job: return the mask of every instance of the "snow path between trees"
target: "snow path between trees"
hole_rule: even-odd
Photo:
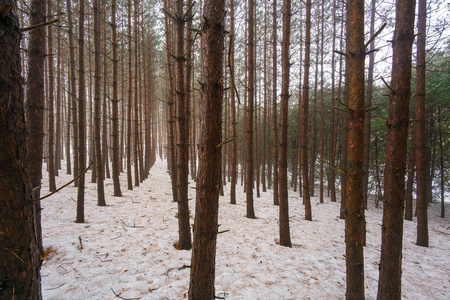
[[[112,179],[106,179],[105,184],[106,207],[97,207],[96,185],[90,182],[91,176],[89,171],[86,178],[85,224],[75,224],[77,190],[73,185],[42,201],[42,220],[44,247],[53,251],[44,262],[41,270],[43,299],[118,299],[115,294],[125,298],[156,299],[182,299],[187,297],[190,269],[190,251],[176,250],[173,246],[178,237],[177,206],[172,200],[170,179],[166,168],[167,162],[158,160],[150,172],[149,178],[131,191],[126,190],[126,174],[121,175],[122,198],[113,196]],[[287,248],[277,245],[278,235],[278,208],[272,204],[272,194],[270,189],[255,200],[256,221],[245,218],[245,195],[241,186],[237,185],[237,205],[229,204],[229,182],[225,187],[225,196],[220,198],[219,217],[220,231],[230,230],[218,236],[216,266],[216,295],[230,299],[345,299],[345,264],[344,221],[339,219],[340,203],[331,203],[327,197],[324,204],[319,204],[318,198],[312,198],[313,222],[305,221],[302,200],[290,189],[289,194],[291,236],[294,247]],[[415,245],[416,222],[405,221],[404,231],[402,299],[450,299],[450,231],[448,218],[439,218],[439,204],[431,204],[429,212],[430,247],[424,248]],[[382,210],[371,206],[367,212],[367,247],[364,247],[366,299],[376,299],[380,251]],[[190,195],[191,225],[193,221],[195,198],[194,185],[191,181],[189,191]],[[62,169],[56,183],[58,187],[72,178]],[[41,195],[48,193],[48,183],[45,177]]]

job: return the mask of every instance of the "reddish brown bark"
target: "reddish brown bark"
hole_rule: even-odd
[[[288,115],[289,85],[289,75],[290,67],[289,56],[290,38],[291,4],[291,0],[283,0],[283,34],[281,59],[282,71],[282,84],[280,110],[280,118],[279,155],[279,223],[280,245],[284,246],[291,247],[289,220],[288,191],[287,166],[287,143]]]
[[[191,240],[189,218],[188,191],[188,174],[189,170],[188,166],[189,160],[189,125],[187,121],[187,108],[186,101],[184,64],[185,60],[184,53],[184,23],[183,0],[177,0],[176,5],[176,32],[177,36],[176,45],[176,79],[177,119],[177,146],[178,150],[177,160],[178,206],[179,247],[186,250],[191,249]]]
[[[28,176],[27,150],[22,86],[20,52],[20,41],[21,33],[16,13],[13,8],[16,2],[9,0],[0,0],[1,13],[0,18],[0,72],[0,184],[1,201],[2,205],[0,223],[0,276],[1,280],[0,299],[41,299],[39,267],[40,263],[33,222],[32,186]]]
[[[414,28],[415,0],[397,0],[396,23],[393,41],[393,57],[389,114],[387,122],[387,132],[384,203],[383,208],[382,239],[380,271],[377,299],[401,299],[401,287],[403,220],[405,189],[405,175],[407,138],[409,119],[409,108],[411,76],[411,63],[412,45],[414,38]]]
[[[416,136],[415,141],[415,153],[416,157],[415,162],[416,166],[417,186],[417,245],[427,247],[429,243],[428,230],[427,201],[426,197],[425,160],[425,92],[426,76],[425,72],[426,68],[426,54],[425,50],[426,40],[426,21],[427,5],[426,0],[419,0],[418,32],[417,47],[417,73],[416,86],[415,109],[415,117],[417,121],[417,124],[415,132]]]
[[[225,0],[206,0],[204,5],[202,31],[203,49],[204,53],[202,65],[202,89],[203,97],[201,113],[201,131],[199,147],[199,166],[197,180],[197,193],[194,231],[189,292],[189,299],[215,299],[215,290],[214,285],[215,271],[216,243],[218,228],[218,209],[219,189],[221,173],[221,147],[217,147],[221,141],[221,129],[223,90],[222,80],[223,72],[224,32],[223,19],[225,11]]]
[[[348,136],[348,152],[346,173],[347,181],[347,196],[345,210],[345,228],[347,284],[346,288],[346,299],[364,299],[364,267],[363,244],[364,220],[363,191],[363,187],[364,129],[365,112],[364,93],[364,77],[365,79],[364,68],[365,51],[364,42],[364,0],[349,0],[347,3],[347,32],[346,49],[347,53],[346,60],[346,77],[348,108],[347,116]]]
[[[45,33],[45,28],[40,28],[32,31],[29,36],[28,59],[27,99],[25,103],[26,107],[27,135],[27,159],[29,167],[30,179],[33,188],[41,187],[42,171],[43,143],[43,135],[44,90]],[[33,0],[31,3],[31,25],[44,23],[45,19],[45,1]],[[43,256],[41,220],[41,208],[40,201],[35,201],[34,207],[37,241],[40,254]],[[40,189],[36,189],[33,196],[37,200],[40,196]]]

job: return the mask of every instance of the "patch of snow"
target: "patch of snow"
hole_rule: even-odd
[[[191,251],[176,250],[173,245],[178,240],[177,205],[172,200],[170,179],[167,170],[167,162],[158,160],[151,170],[149,178],[131,191],[126,190],[126,174],[121,174],[123,197],[113,197],[112,179],[105,179],[106,208],[97,206],[96,185],[90,182],[90,171],[86,177],[85,224],[75,224],[77,188],[72,185],[60,192],[42,201],[42,220],[44,247],[55,250],[44,262],[41,270],[43,299],[116,299],[116,294],[126,298],[157,299],[182,299],[187,297],[190,269],[185,267],[190,265]],[[261,193],[261,198],[254,197],[256,220],[246,219],[245,194],[241,185],[237,185],[237,205],[229,204],[229,183],[225,187],[226,196],[220,197],[219,222],[221,231],[230,230],[218,235],[216,265],[216,295],[230,299],[345,299],[345,264],[344,221],[339,218],[340,203],[332,203],[327,197],[324,204],[320,204],[317,198],[312,198],[313,221],[305,221],[302,200],[296,193],[290,190],[290,223],[293,248],[278,246],[278,207],[273,205],[271,190]],[[402,294],[404,299],[450,299],[450,232],[448,219],[439,218],[439,203],[430,205],[429,214],[430,248],[416,247],[416,222],[405,221],[404,233]],[[367,245],[364,249],[366,299],[376,299],[380,253],[382,209],[371,208],[366,211],[367,227]],[[58,187],[72,179],[63,169],[57,179]],[[47,181],[44,177],[42,195],[48,192]],[[195,200],[189,202],[193,222]],[[195,199],[195,190],[189,188],[189,198]]]

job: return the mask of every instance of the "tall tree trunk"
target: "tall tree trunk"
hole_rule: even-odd
[[[289,71],[290,66],[289,57],[290,38],[291,0],[285,0],[283,3],[283,33],[281,58],[282,62],[282,84],[280,108],[280,124],[279,151],[280,149],[279,158],[279,223],[280,245],[284,246],[291,247],[289,220],[288,191],[287,166],[287,143],[288,115],[289,85]]]
[[[53,33],[52,26],[48,26],[47,29],[48,38],[47,42],[48,42],[47,46],[48,58],[47,62],[48,64],[48,74],[49,78],[48,91],[49,98],[48,99],[49,106],[48,107],[48,112],[49,116],[48,121],[48,145],[49,149],[48,156],[48,163],[47,167],[48,171],[49,189],[51,192],[56,190],[55,175],[54,142],[54,83],[55,79],[54,77],[53,54]],[[47,16],[52,15],[52,0],[47,0]]]
[[[106,206],[104,191],[104,173],[102,169],[103,166],[102,162],[101,135],[100,136],[101,128],[101,118],[100,114],[101,96],[101,77],[100,54],[101,49],[100,10],[100,0],[94,0],[93,6],[94,16],[94,62],[95,66],[94,75],[94,122],[95,150],[97,179],[97,204],[100,206]],[[106,147],[105,143],[102,147]]]
[[[132,179],[131,160],[131,148],[132,122],[131,118],[132,100],[132,50],[131,43],[132,45],[131,26],[132,26],[131,21],[131,6],[132,8],[131,0],[128,0],[128,8],[127,12],[128,20],[128,27],[127,25],[128,33],[128,91],[127,114],[127,144],[126,148],[127,164],[127,179],[128,191],[133,189]]]
[[[102,48],[103,56],[103,84],[102,107],[102,143],[103,147],[102,149],[103,153],[102,157],[103,161],[104,178],[110,178],[109,160],[108,141],[108,124],[110,124],[108,116],[108,112],[109,104],[107,103],[108,87],[109,87],[108,80],[108,69],[107,58],[108,56],[106,44],[106,40],[110,38],[106,34],[106,22],[103,22],[101,28],[103,39],[101,44]],[[106,4],[105,0],[101,4],[101,19],[106,21]]]
[[[139,108],[138,79],[138,67],[140,63],[138,57],[138,21],[138,0],[134,0],[134,16],[133,20],[134,28],[134,142],[133,146],[134,168],[135,182],[135,186],[140,186],[139,157],[139,145],[140,141],[139,136]]]
[[[263,70],[264,74],[263,81],[263,86],[260,88],[263,89],[264,96],[263,105],[263,133],[262,148],[263,146],[262,155],[262,188],[263,192],[267,192],[266,181],[266,176],[267,154],[267,139],[268,141],[267,132],[267,124],[268,102],[268,98],[267,75],[267,17],[268,13],[267,6],[267,2],[264,2],[264,7],[265,11],[264,16],[264,31],[263,36],[264,34],[263,41],[264,45],[263,46]]]
[[[370,145],[371,123],[370,125],[371,117],[371,112],[372,111],[368,110],[365,115],[364,132],[364,156],[363,169],[364,173],[363,190],[363,199],[365,210],[368,206],[369,180],[369,173],[370,151]],[[368,73],[367,86],[366,101],[366,105],[369,109],[372,105],[373,83],[373,78],[375,59],[375,40],[371,40],[369,51],[370,52],[369,57]],[[374,35],[375,23],[376,4],[377,0],[371,0],[371,11],[370,32],[369,36],[371,37]]]
[[[61,50],[61,28],[59,25],[57,28],[57,76],[56,85],[57,89],[56,104],[56,110],[55,147],[55,161],[54,168],[55,176],[59,176],[59,171],[58,171],[61,167],[61,104],[62,98],[61,93],[62,89],[61,82],[61,75],[62,71],[61,58],[62,55]],[[60,4],[60,0],[57,3],[57,14],[60,15],[61,13]]]
[[[305,219],[311,221],[312,219],[310,195],[310,191],[308,175],[308,136],[309,92],[309,77],[310,61],[311,31],[311,0],[306,0],[306,19],[305,42],[304,79],[302,97],[302,128],[300,145],[301,149],[301,156],[303,187],[303,198],[305,206]]]
[[[383,212],[381,256],[379,282],[377,299],[401,299],[401,280],[403,221],[405,178],[406,152],[409,117],[409,109],[411,74],[411,63],[412,45],[414,37],[415,0],[398,0],[396,10],[396,23],[393,41],[393,58],[389,113],[387,124],[386,162],[385,173],[385,190]]]
[[[202,37],[204,45],[201,51],[204,51],[202,89],[203,94],[201,126],[201,138],[199,146],[199,167],[197,181],[197,192],[194,234],[189,291],[189,299],[215,299],[215,290],[214,286],[215,270],[216,244],[218,229],[218,205],[221,168],[221,147],[217,147],[221,141],[221,128],[223,89],[221,82],[223,75],[224,32],[223,19],[225,11],[225,0],[205,0],[203,15],[204,19],[202,26]]]
[[[36,243],[36,234],[34,224],[32,189],[33,187],[29,179],[27,155],[25,116],[23,100],[23,91],[21,74],[20,43],[21,34],[18,20],[15,9],[15,1],[7,0],[0,0],[1,15],[0,30],[0,84],[0,164],[0,192],[2,196],[2,203],[0,223],[1,236],[0,241],[0,277],[2,282],[0,293],[0,299],[42,299],[41,293],[39,269],[40,265],[38,245]],[[42,62],[40,63],[41,71],[36,73],[42,73]]]
[[[176,163],[175,134],[175,103],[173,93],[175,89],[173,81],[173,69],[171,63],[171,57],[172,41],[171,37],[170,32],[171,27],[169,23],[169,17],[166,13],[165,18],[165,27],[166,49],[167,72],[168,88],[168,107],[169,105],[168,114],[169,114],[167,119],[168,125],[168,158],[169,170],[171,178],[173,198],[174,203],[178,201],[178,187],[177,180],[178,180]],[[167,0],[164,0],[164,7],[166,11],[169,11]]]
[[[40,199],[40,189],[34,189],[41,186],[42,172],[43,142],[44,133],[43,128],[44,100],[44,74],[45,52],[45,28],[39,28],[30,32],[29,38],[28,55],[27,101],[25,101],[26,109],[27,141],[27,160],[29,168],[30,181],[34,192],[33,199]],[[41,0],[32,0],[30,5],[31,7],[31,14],[30,25],[44,24],[46,11],[46,2]],[[41,217],[41,209],[40,200],[33,203],[34,209],[34,218],[37,241],[37,245],[40,256],[43,256]]]
[[[79,175],[86,167],[86,106],[85,83],[85,78],[84,47],[84,18],[85,14],[84,10],[85,5],[84,0],[79,0],[79,32],[78,30],[79,37],[78,43],[79,57],[79,79],[78,112],[78,151]],[[85,189],[85,174],[82,174],[78,180],[77,207],[76,223],[84,223],[84,211]]]
[[[113,68],[112,73],[113,77],[112,112],[112,130],[113,148],[112,171],[112,175],[114,190],[114,196],[122,197],[121,191],[119,175],[119,164],[121,164],[120,158],[119,147],[119,132],[118,95],[118,85],[117,78],[118,72],[117,68],[118,63],[117,52],[117,35],[116,12],[116,0],[111,0],[111,16],[112,38],[112,52]]]
[[[248,95],[247,118],[247,125],[246,129],[247,133],[246,138],[247,138],[246,149],[246,163],[247,167],[246,180],[246,202],[247,212],[246,217],[252,219],[256,218],[255,217],[253,198],[254,177],[253,144],[253,136],[254,102],[254,70],[255,66],[254,57],[254,48],[255,44],[254,31],[254,0],[250,0],[248,7],[248,56]]]
[[[329,177],[330,199],[331,202],[336,202],[336,182],[335,180],[336,176],[335,167],[336,146],[337,138],[335,134],[335,121],[337,118],[334,107],[335,107],[335,97],[336,99],[335,90],[335,53],[336,52],[332,51],[331,56],[331,109],[330,132],[330,173]],[[336,9],[337,5],[336,1],[333,1],[333,22],[332,45],[332,49],[334,50],[336,46]]]
[[[364,134],[365,106],[364,100],[365,78],[364,62],[366,53],[364,43],[364,0],[349,0],[347,3],[347,19],[346,23],[347,29],[346,49],[347,53],[346,59],[347,65],[346,71],[347,99],[348,106],[347,110],[348,138],[348,155],[346,171],[347,183],[347,195],[345,212],[346,271],[347,269],[346,286],[346,299],[364,299],[364,263],[363,246],[364,224],[363,186]]]
[[[315,62],[314,81],[313,104],[310,139],[310,159],[309,174],[310,194],[313,198],[315,195],[315,176],[317,148],[317,99],[318,81],[318,77],[319,69],[318,71],[319,59],[319,33],[316,37]],[[316,22],[317,24],[317,32],[321,31],[320,30],[320,22]],[[316,16],[318,20],[321,11],[317,8],[317,14]]]
[[[320,29],[321,34],[320,41],[321,45],[320,46],[320,66],[321,70],[320,73],[320,156],[319,171],[320,175],[319,186],[319,199],[320,203],[324,203],[324,192],[323,194],[324,186],[324,171],[323,167],[324,151],[324,118],[325,120],[324,111],[324,17],[325,13],[324,8],[324,4],[325,0],[322,0],[321,7],[321,31]]]
[[[178,215],[179,237],[179,248],[186,250],[191,249],[191,240],[189,218],[188,191],[189,155],[189,128],[186,117],[187,115],[185,84],[184,64],[185,60],[184,53],[184,27],[185,22],[183,8],[184,0],[177,0],[176,5],[176,32],[177,36],[176,49],[176,77],[177,119],[177,133],[178,137],[177,141],[178,153],[177,157],[178,193]]]
[[[66,105],[66,122],[65,120],[66,126],[66,146],[65,150],[66,154],[66,173],[69,175],[73,174],[72,173],[71,152],[71,126],[72,120],[71,116],[72,96],[71,98],[72,93],[72,89],[70,75],[70,66],[68,66],[67,71],[67,77],[68,89]]]
[[[426,190],[425,169],[425,94],[426,90],[425,86],[426,80],[426,76],[425,72],[426,68],[426,23],[427,5],[426,0],[419,0],[418,30],[417,49],[417,73],[416,86],[415,109],[415,117],[417,121],[417,126],[415,131],[416,137],[415,153],[416,157],[415,161],[416,165],[417,187],[417,245],[427,247],[429,243],[428,230],[428,224]]]
[[[237,172],[238,172],[237,167],[237,147],[238,141],[237,126],[236,111],[235,90],[234,87],[230,93],[231,111],[231,123],[232,137],[235,139],[232,143],[232,158],[231,156],[232,163],[230,195],[230,204],[236,204],[236,198]],[[230,73],[230,77],[233,82],[230,84],[234,85],[236,83],[234,78],[235,66],[234,62],[235,58],[235,51],[234,47],[235,43],[235,23],[234,4],[234,0],[230,0],[230,34],[229,57],[229,62],[231,70]]]
[[[76,92],[77,88],[76,83],[76,74],[75,47],[73,39],[73,28],[72,7],[71,0],[66,0],[66,6],[68,22],[69,49],[70,71],[71,91],[70,100],[72,104],[72,112],[73,134],[73,155],[74,159],[73,170],[73,177],[76,178],[78,177],[78,171],[79,167],[78,158],[78,151],[77,147],[78,143],[78,132],[77,101]],[[78,180],[75,181],[75,186],[78,186]]]
[[[278,187],[279,189],[278,176],[278,143],[277,104],[277,1],[275,0],[273,2],[273,8],[272,12],[273,16],[272,39],[272,54],[273,52],[272,60],[273,64],[272,69],[272,115],[273,137],[273,197],[274,205],[279,205],[279,194]]]

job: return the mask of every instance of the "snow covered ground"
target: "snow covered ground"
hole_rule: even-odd
[[[177,205],[172,201],[170,181],[165,161],[158,161],[151,170],[149,179],[131,191],[126,190],[126,174],[121,175],[123,198],[112,197],[113,187],[110,178],[105,181],[107,207],[97,207],[96,186],[90,182],[90,171],[85,179],[87,183],[85,208],[86,224],[75,224],[77,190],[73,185],[42,201],[44,247],[52,251],[44,262],[41,270],[43,299],[120,299],[116,296],[131,299],[182,299],[187,297],[189,279],[190,251],[176,250],[173,245],[177,240]],[[297,194],[290,190],[290,222],[293,247],[288,248],[277,245],[278,233],[278,208],[272,204],[271,190],[255,199],[256,220],[245,219],[245,196],[242,187],[238,185],[237,205],[229,204],[229,183],[225,188],[225,196],[220,198],[219,221],[221,231],[230,230],[218,235],[216,273],[216,295],[228,299],[345,299],[345,268],[344,221],[339,219],[339,203],[331,203],[328,198],[320,205],[317,198],[312,198],[313,221],[305,221],[302,200]],[[450,221],[439,217],[439,204],[431,204],[429,215],[430,248],[423,248],[415,245],[416,222],[405,222],[403,254],[403,299],[450,299]],[[366,299],[376,299],[380,250],[382,210],[371,207],[367,212],[367,244],[365,254]],[[71,179],[63,169],[57,180],[58,187]],[[42,196],[49,191],[45,177]],[[192,224],[195,200],[190,202]],[[195,190],[190,188],[190,198],[195,199]]]

